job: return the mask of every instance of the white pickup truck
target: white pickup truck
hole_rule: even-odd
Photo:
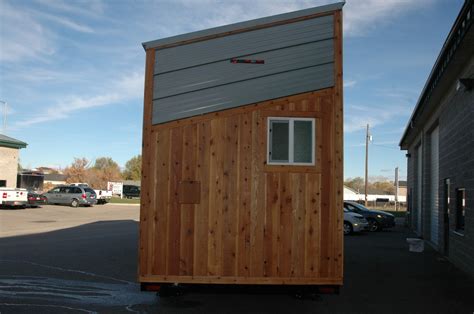
[[[110,201],[110,200],[112,197],[112,191],[102,190],[94,189],[94,190],[96,193],[97,204],[105,204]],[[76,186],[88,187],[90,186],[86,183],[71,183],[71,185]]]
[[[8,207],[25,208],[28,203],[28,193],[26,189],[14,188],[0,188],[0,207]]]

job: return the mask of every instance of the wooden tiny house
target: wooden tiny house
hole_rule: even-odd
[[[143,144],[142,191],[140,218],[139,280],[144,286],[168,283],[342,285],[343,279],[343,120],[342,75],[342,3],[329,5],[206,30],[145,43],[146,59]]]

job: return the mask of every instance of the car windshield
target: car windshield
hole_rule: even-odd
[[[357,203],[350,203],[350,205],[358,209],[358,210],[367,211],[368,211],[368,209],[362,205]]]

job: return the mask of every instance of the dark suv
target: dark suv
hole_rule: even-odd
[[[63,185],[64,186],[58,186],[47,192],[43,194],[44,199],[45,203],[52,204],[67,204],[73,207],[77,207],[81,205],[91,206],[97,203],[97,200],[95,191],[88,187]]]
[[[389,213],[377,210],[371,210],[358,203],[350,201],[344,201],[344,208],[348,210],[359,214],[363,216],[368,221],[369,225],[369,231],[379,231],[385,228],[390,228],[395,226],[395,216]]]
[[[140,188],[139,186],[131,185],[124,185],[123,188],[123,196],[127,198],[140,197]]]

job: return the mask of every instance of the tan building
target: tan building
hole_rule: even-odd
[[[19,157],[19,149],[27,147],[27,143],[20,141],[4,135],[0,133],[0,187],[16,188],[17,182],[17,177]]]

